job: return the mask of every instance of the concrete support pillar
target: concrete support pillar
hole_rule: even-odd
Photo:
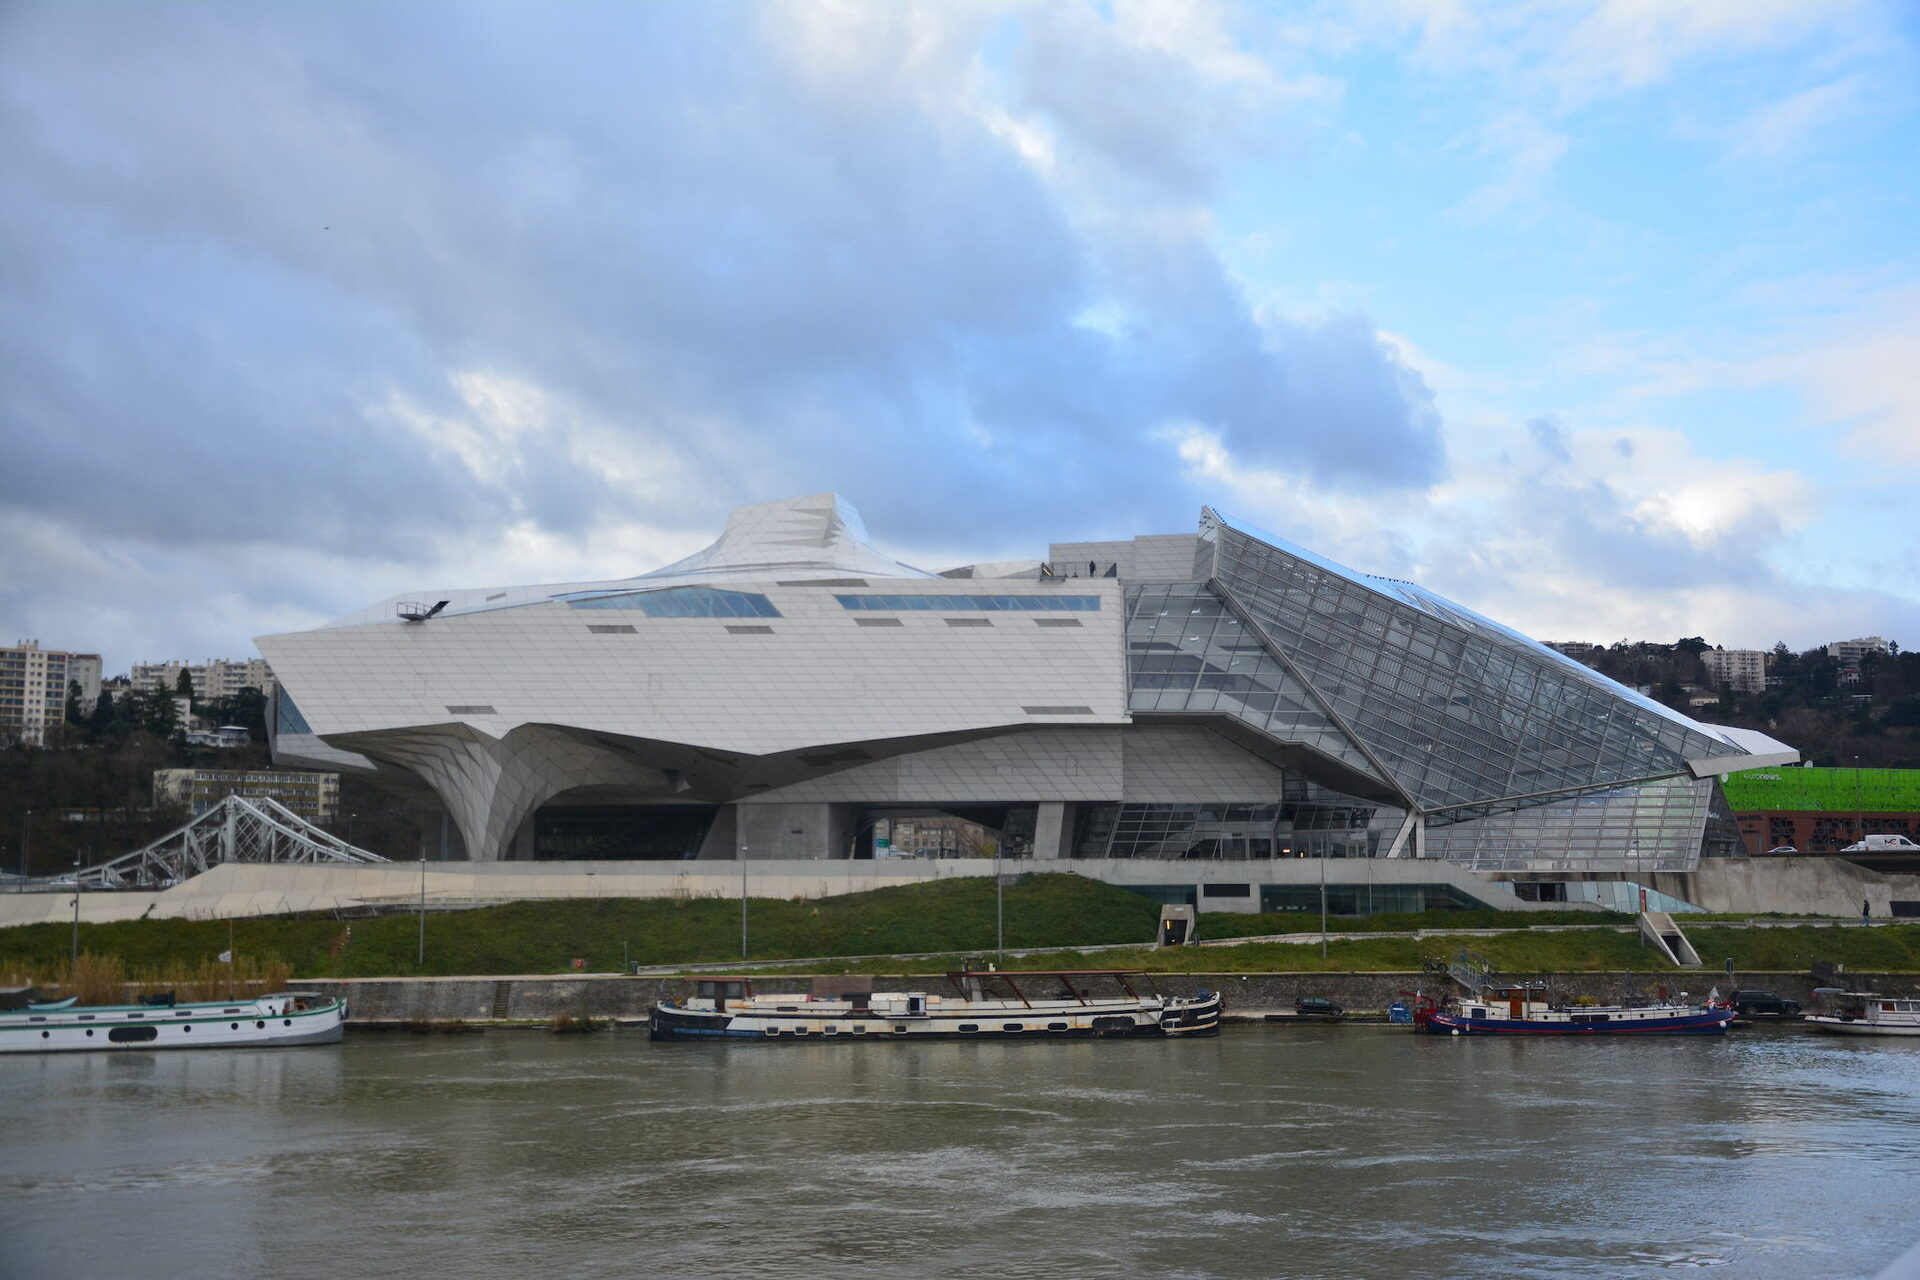
[[[1033,848],[1034,860],[1055,860],[1069,856],[1074,820],[1075,804],[1064,802],[1043,801],[1038,803]]]
[[[743,803],[735,804],[736,856],[755,860],[776,859],[821,859],[844,857],[856,806],[821,803],[795,803],[775,804]]]

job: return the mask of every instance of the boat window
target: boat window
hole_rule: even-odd
[[[776,1037],[780,1034],[778,1028],[772,1027],[768,1027],[764,1029],[764,1034],[769,1037]]]
[[[95,1015],[89,1014],[79,1015],[79,1020],[84,1021],[90,1021],[94,1019]]]
[[[1025,1030],[1024,1024],[1015,1022],[1003,1023],[1003,1030],[1009,1032],[1019,1032]]]
[[[241,1011],[237,1008],[228,1008],[223,1011],[229,1015],[237,1014]]]
[[[1069,1029],[1069,1024],[1065,1022],[1053,1022],[1048,1024],[1048,1029],[1054,1031],[1064,1031]]]
[[[158,1028],[151,1026],[122,1026],[109,1029],[109,1040],[115,1042],[135,1042],[150,1041],[157,1038]]]
[[[174,1016],[184,1018],[189,1016],[189,1011],[185,1010],[178,1010]]]
[[[958,1030],[962,1032],[976,1032],[980,1029],[978,1024],[960,1024]]]
[[[1474,1008],[1471,1015],[1475,1019],[1485,1019],[1487,1015],[1487,1011],[1482,1008]]]
[[[908,1030],[907,1024],[894,1024],[892,1028],[893,1032],[897,1034],[905,1034]]]
[[[42,1035],[43,1039],[50,1037],[50,1031],[46,1030],[42,1030]]]
[[[231,1030],[237,1031],[239,1028],[239,1022],[235,1022],[229,1025]]]
[[[864,1034],[868,1028],[864,1025],[856,1025],[852,1027],[852,1031],[856,1034]]]
[[[46,1021],[45,1016],[34,1016],[30,1018],[30,1022],[42,1022]]]

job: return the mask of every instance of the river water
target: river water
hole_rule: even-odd
[[[1870,1276],[1920,1238],[1920,1044],[1830,1039],[1795,1030],[1759,1030],[1716,1039],[1533,1041],[1425,1038],[1383,1027],[1233,1028],[1215,1040],[964,1044],[650,1044],[641,1033],[351,1034],[345,1045],[297,1049],[25,1057],[0,1060],[0,1275],[12,1280],[123,1275],[304,1278],[628,1276],[1384,1277],[1631,1276],[1707,1267],[1739,1277]]]

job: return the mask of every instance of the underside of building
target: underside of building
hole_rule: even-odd
[[[587,583],[429,591],[384,601],[318,629],[259,638],[280,685],[273,746],[278,761],[355,772],[445,808],[445,853],[477,861],[869,860],[893,855],[892,833],[944,822],[943,852],[1051,861],[1063,869],[1127,868],[1127,882],[1192,887],[1195,861],[1238,864],[1248,910],[1288,906],[1300,876],[1257,873],[1288,858],[1423,859],[1494,879],[1588,878],[1689,871],[1703,858],[1739,853],[1739,838],[1715,779],[1731,770],[1794,762],[1796,752],[1760,733],[1700,724],[1482,616],[1409,583],[1359,574],[1208,508],[1194,533],[1051,545],[1047,560],[968,565],[933,574],[892,560],[871,545],[853,508],[831,494],[739,508],[709,549],[641,577]]]

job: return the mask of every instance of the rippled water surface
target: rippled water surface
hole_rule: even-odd
[[[501,1032],[460,1036],[354,1035],[342,1047],[0,1059],[0,1276],[271,1276],[280,1278],[601,1276],[1426,1277],[1643,1275],[1713,1266],[1721,1276],[1869,1276],[1920,1238],[1920,1044],[1834,1040],[1782,1029],[1704,1040],[1595,1042],[1424,1039],[1381,1027],[1235,1029],[1210,1042],[652,1045],[635,1031],[583,1037]]]

